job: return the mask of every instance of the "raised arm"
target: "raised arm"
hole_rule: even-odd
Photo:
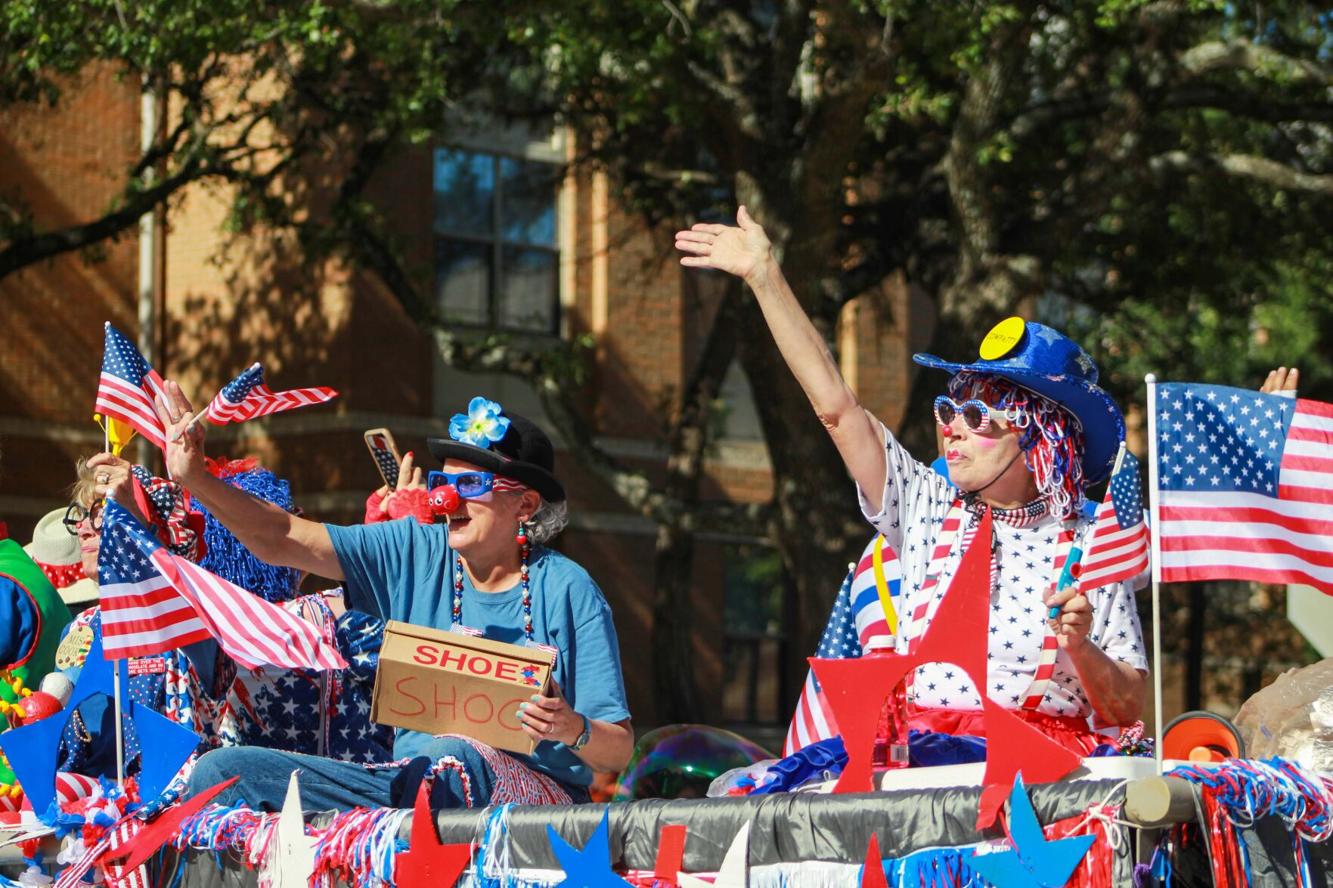
[[[776,345],[831,437],[857,485],[874,498],[885,488],[886,458],[880,423],[861,406],[856,396],[843,378],[824,340],[803,311],[772,254],[771,245],[763,229],[741,205],[737,214],[737,226],[698,224],[676,234],[676,248],[685,254],[681,265],[721,270],[741,278],[754,292]]]
[[[295,568],[335,580],[343,580],[344,576],[327,530],[323,524],[296,516],[273,504],[265,502],[214,477],[205,466],[203,424],[197,424],[187,433],[177,436],[187,425],[192,412],[191,405],[176,382],[168,380],[166,387],[170,403],[157,402],[156,409],[166,428],[166,465],[173,479],[184,486],[248,549],[261,560],[276,565]]]

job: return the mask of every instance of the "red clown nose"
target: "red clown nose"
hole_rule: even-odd
[[[447,484],[430,490],[428,502],[431,513],[436,516],[449,515],[457,511],[462,501],[454,485]]]

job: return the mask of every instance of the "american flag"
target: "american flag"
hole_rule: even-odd
[[[1125,450],[1120,466],[1112,475],[1104,501],[1097,508],[1093,529],[1082,561],[1078,584],[1080,591],[1085,592],[1142,575],[1149,569],[1149,540],[1147,524],[1144,520],[1137,458]]]
[[[892,648],[896,618],[891,623],[882,603],[875,573],[875,551],[879,548],[883,578],[894,609],[898,606],[902,569],[895,553],[877,535],[869,544],[856,564],[852,565],[839,591],[815,656],[821,658],[856,658],[861,656],[874,639],[874,645]],[[789,755],[810,744],[838,735],[840,731],[812,670],[807,677],[785,740],[783,754]]]
[[[235,661],[250,669],[269,664],[290,668],[341,669],[347,665],[335,649],[324,642],[314,625],[168,551],[119,503],[107,500],[98,559],[104,651],[107,660],[148,655],[213,637]]]
[[[1307,584],[1333,595],[1333,405],[1213,385],[1168,383],[1156,387],[1155,411],[1161,577],[1164,582],[1217,579],[1234,579]]]
[[[326,387],[316,387],[273,392],[264,382],[262,364],[255,363],[222,388],[207,407],[206,416],[210,421],[219,424],[248,420],[257,417],[310,405],[326,402],[337,396],[336,390]]]
[[[162,378],[147,363],[133,343],[107,322],[105,326],[104,353],[95,405],[95,413],[126,422],[159,448],[165,448],[165,429],[155,410],[154,399],[159,395],[166,401]]]
[[[76,888],[90,884],[84,877],[97,867],[102,857],[132,844],[137,834],[145,827],[145,823],[131,814],[125,817],[110,828],[100,841],[84,849],[83,853],[70,862],[58,875],[54,884],[56,888]],[[107,884],[119,888],[146,888],[150,885],[146,866],[141,866],[127,873],[115,866],[101,866]]]

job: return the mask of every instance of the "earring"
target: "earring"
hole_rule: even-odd
[[[518,530],[515,539],[516,543],[521,547],[526,547],[528,544],[528,537],[526,524],[520,520],[518,524]]]

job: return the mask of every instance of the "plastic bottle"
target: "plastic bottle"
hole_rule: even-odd
[[[907,767],[909,763],[906,675],[886,697],[881,708],[872,753],[872,766],[877,769],[894,769]],[[876,645],[867,650],[866,657],[890,656],[895,653],[890,645]]]

